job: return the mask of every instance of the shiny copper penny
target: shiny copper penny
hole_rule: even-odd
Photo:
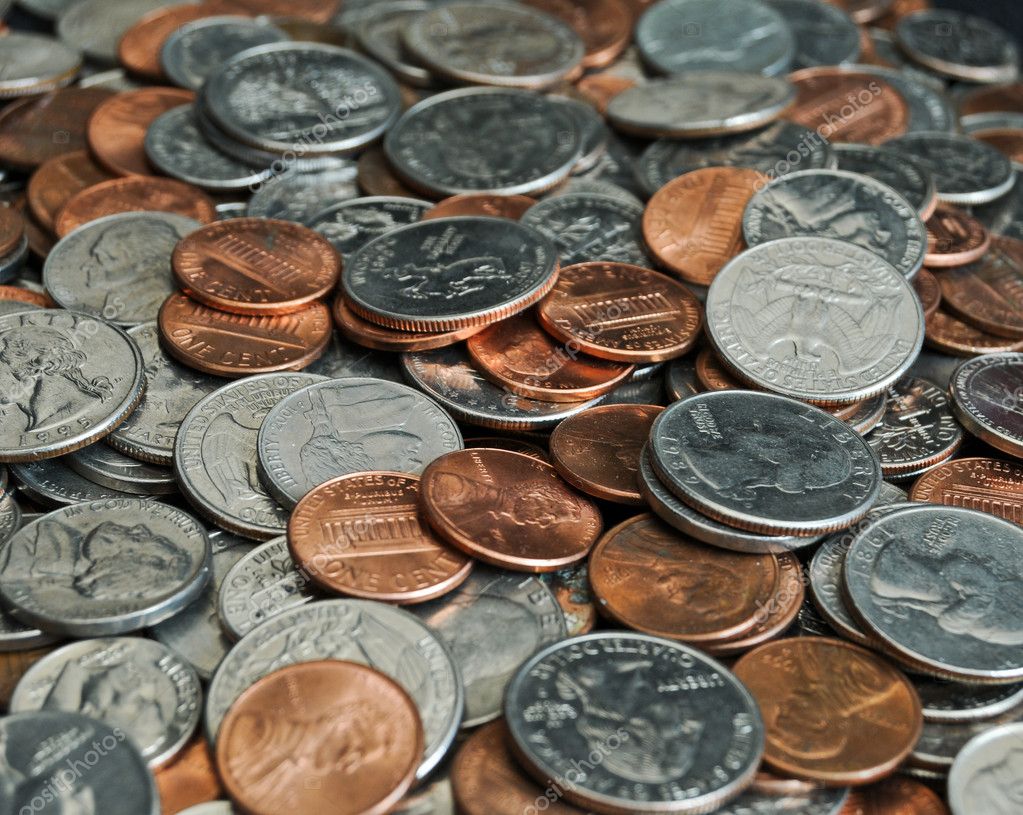
[[[114,95],[112,91],[99,87],[76,87],[62,89],[41,96],[24,99],[8,104],[0,113],[0,164],[23,171],[30,171],[53,157],[83,149],[86,145],[87,122],[95,109]]]
[[[920,782],[901,775],[895,775],[880,782],[853,790],[838,815],[948,815],[950,811],[940,796],[927,786]]]
[[[154,774],[161,805],[161,815],[174,815],[199,804],[222,799],[224,792],[219,780],[209,744],[203,735],[198,735],[180,752],[173,762],[158,769]]]
[[[600,358],[631,363],[653,363],[681,356],[697,341],[702,325],[702,306],[688,288],[664,275],[632,264],[608,262],[588,262],[562,268],[555,286],[538,306],[538,316],[545,329],[563,342],[574,342],[580,350]]]
[[[304,815],[381,815],[390,811],[410,787],[422,757],[423,731],[417,707],[406,691],[391,678],[372,668],[339,659],[291,665],[262,678],[241,694],[225,716],[216,740],[216,763],[228,794],[243,811],[252,815],[281,815],[286,812]]]
[[[761,608],[770,601],[778,581],[779,572],[777,560],[773,554],[757,555],[737,553],[704,544],[688,537],[648,513],[633,517],[606,532],[594,548],[589,563],[590,581],[601,611],[619,624],[644,633],[699,644],[733,638],[748,632],[756,625]]]
[[[183,182],[163,177],[137,175],[104,181],[82,190],[69,199],[57,214],[53,229],[59,238],[89,222],[109,215],[137,211],[157,211],[174,213],[205,223],[211,223],[217,219],[216,203],[201,190]]]
[[[487,563],[515,571],[536,572],[554,571],[584,559],[600,535],[602,522],[599,510],[590,500],[572,490],[552,467],[529,456],[504,450],[475,448],[445,454],[432,462],[420,477],[421,507],[430,524],[441,537],[468,554]]]
[[[816,67],[799,70],[789,75],[788,79],[795,86],[797,93],[796,102],[786,115],[787,119],[814,130],[829,141],[878,144],[904,134],[909,124],[909,109],[905,100],[894,87],[878,76],[837,67]]]
[[[696,376],[703,389],[711,391],[731,390],[748,388],[754,389],[737,379],[724,364],[713,350],[709,348],[704,348],[697,355],[695,364]]]
[[[194,102],[194,93],[188,90],[166,87],[148,87],[117,94],[98,106],[89,120],[87,128],[87,139],[89,147],[97,161],[112,173],[119,175],[146,175],[152,172],[145,153],[144,144],[145,135],[151,122],[169,109]]]
[[[366,196],[393,196],[418,199],[424,199],[424,194],[412,190],[404,184],[395,176],[385,155],[381,148],[370,148],[361,154],[357,162],[357,184]]]
[[[912,280],[912,285],[920,301],[926,319],[937,311],[941,300],[941,293],[940,284],[935,275],[925,268],[921,268]]]
[[[294,562],[315,584],[329,591],[343,595],[402,604],[422,602],[445,594],[464,582],[471,570],[473,560],[439,540],[419,515],[419,480],[417,476],[392,472],[368,472],[338,477],[314,488],[301,499],[293,511],[288,526],[288,544]]]
[[[187,366],[206,373],[231,378],[288,370],[301,370],[321,356],[329,344],[332,328],[329,309],[321,303],[314,303],[300,311],[278,316],[255,316],[234,314],[210,308],[181,294],[174,294],[165,301],[160,311],[158,321],[164,348],[173,356]]]
[[[0,711],[6,711],[8,707],[15,688],[29,669],[36,663],[54,651],[54,647],[43,647],[29,650],[6,652],[0,653]]]
[[[990,112],[1014,112],[1023,113],[1023,81],[1014,83],[990,86],[986,85],[977,86],[962,97],[959,103],[959,113],[961,117]]]
[[[541,328],[531,310],[493,324],[471,337],[466,343],[470,357],[483,375],[506,390],[519,396],[551,402],[580,402],[605,394],[629,377],[634,369],[633,365],[591,357],[559,342]]]
[[[4,285],[0,285],[0,301],[18,301],[27,303],[42,308],[52,309],[57,307],[53,300],[47,294],[33,291],[16,286]]]
[[[441,200],[423,215],[422,219],[464,216],[477,216],[498,217],[519,220],[524,213],[537,202],[534,198],[523,195],[461,194]]]
[[[975,139],[993,147],[1010,159],[1015,165],[1023,164],[1023,129],[1013,128],[994,128],[974,132],[969,134]]]
[[[1023,338],[1023,241],[1001,236],[993,236],[989,251],[977,262],[945,271],[939,277],[944,305],[966,321],[989,333],[1012,339]]]
[[[523,0],[525,4],[561,19],[577,33],[585,46],[585,53],[581,63],[583,68],[597,68],[606,66],[615,60],[627,46],[631,37],[633,20],[632,13],[623,0]]]
[[[333,305],[333,314],[336,325],[343,335],[354,342],[365,347],[392,352],[423,351],[450,346],[473,335],[484,328],[484,326],[470,326],[447,332],[414,332],[380,326],[365,320],[350,309],[343,297],[339,295]]]
[[[955,459],[932,469],[918,478],[910,491],[910,499],[977,510],[998,516],[1023,526],[1023,464],[985,457]]]
[[[70,198],[84,189],[111,179],[112,175],[97,164],[87,150],[80,150],[55,157],[42,164],[32,175],[27,185],[27,201],[33,215],[40,224],[52,232],[57,215]]]
[[[636,86],[635,80],[611,74],[593,74],[582,77],[575,85],[576,95],[591,104],[601,114],[606,113],[607,107],[611,100],[620,93]]]
[[[755,697],[763,716],[766,732],[764,763],[767,768],[782,774],[837,785],[863,785],[889,775],[913,749],[923,728],[920,700],[908,679],[884,659],[859,646],[826,637],[807,637],[770,642],[741,657],[732,670]]]
[[[176,245],[172,259],[172,266],[176,279],[190,297],[214,308],[241,314],[274,315],[297,311],[332,292],[336,286],[341,270],[341,257],[327,239],[312,230],[295,222],[263,218],[233,218],[208,225],[189,234]]]
[[[947,354],[969,357],[981,354],[1023,350],[1023,339],[1010,339],[991,334],[963,321],[939,308],[926,319],[926,342],[930,347]]]
[[[946,204],[940,204],[926,222],[927,236],[927,249],[925,257],[925,265],[934,268],[959,266],[978,260],[987,252],[991,242],[991,235],[981,222],[956,207]]]
[[[241,9],[229,2],[208,2],[166,6],[145,15],[125,32],[118,45],[118,59],[125,69],[131,73],[154,82],[167,81],[160,62],[161,48],[170,35],[187,23],[213,15],[242,13]]]
[[[530,441],[525,438],[487,436],[466,438],[465,443],[466,447],[503,449],[527,455],[547,464],[553,464],[541,437],[536,436],[537,442]]]
[[[6,256],[16,249],[24,236],[25,232],[25,219],[17,208],[9,206],[0,206],[0,257]]]
[[[555,467],[565,480],[578,489],[599,499],[634,505],[644,505],[638,485],[640,454],[649,437],[650,426],[664,408],[652,405],[621,404],[594,407],[563,420],[555,429],[550,438],[551,456]]]
[[[689,282],[707,287],[724,264],[745,248],[742,229],[742,217],[751,196],[768,182],[768,177],[754,170],[736,167],[710,167],[689,172],[667,183],[650,200],[643,215],[643,234],[648,247],[660,264]]]

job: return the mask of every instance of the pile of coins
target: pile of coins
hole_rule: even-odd
[[[0,39],[0,724],[0,815],[53,812],[93,815],[480,815],[700,813],[1003,815],[1023,809],[1023,180],[1023,89],[1013,35],[980,17],[932,9],[925,0],[247,0],[19,0]]]

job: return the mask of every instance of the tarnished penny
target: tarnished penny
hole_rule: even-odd
[[[606,532],[594,548],[589,563],[590,583],[597,597],[600,611],[618,623],[640,632],[695,644],[737,637],[749,631],[756,625],[761,608],[770,601],[778,580],[778,562],[773,554],[747,555],[709,546],[687,537],[648,513],[631,518]]]
[[[224,794],[209,745],[204,736],[198,734],[172,762],[160,768],[154,775],[161,804],[161,815],[175,815],[191,807],[220,799]]]
[[[370,348],[387,351],[401,352],[422,351],[445,347],[466,339],[484,328],[483,326],[470,326],[448,332],[415,332],[379,326],[364,319],[351,310],[340,294],[335,300],[333,307],[333,314],[336,325],[343,335],[357,344]]]
[[[1013,339],[1023,338],[1023,241],[1001,236],[993,236],[989,251],[977,262],[945,271],[939,277],[944,305],[968,322],[989,333]]]
[[[941,301],[941,293],[940,284],[936,276],[925,268],[921,268],[912,281],[913,288],[920,300],[925,318],[930,318],[937,310]]]
[[[441,537],[468,554],[490,564],[516,571],[537,572],[553,571],[584,559],[601,533],[602,521],[598,508],[589,500],[571,490],[554,468],[527,455],[489,448],[474,448],[445,454],[432,462],[422,474],[420,488],[422,509],[430,524]]]
[[[911,500],[924,501],[987,512],[1023,526],[1023,464],[984,457],[957,459],[943,464],[922,475],[914,484],[910,492]]]
[[[565,480],[581,491],[598,498],[625,504],[644,505],[638,484],[640,454],[649,437],[650,427],[663,408],[659,406],[622,404],[594,407],[566,419],[557,426],[550,440],[551,456],[555,467]]]
[[[634,265],[610,262],[588,262],[563,268],[555,286],[538,306],[538,315],[542,325],[556,337],[565,342],[575,342],[580,350],[600,358],[630,363],[654,363],[681,356],[692,347],[699,335],[703,321],[701,304],[686,287],[662,274]]]
[[[152,172],[145,153],[144,140],[149,125],[164,112],[180,105],[193,103],[195,95],[192,91],[168,87],[148,87],[122,92],[108,99],[98,106],[89,119],[86,133],[89,147],[97,161],[111,172],[120,175],[147,175]]]
[[[968,357],[981,354],[1023,350],[1023,339],[1010,339],[994,335],[977,328],[963,321],[939,308],[926,319],[926,341],[929,346],[948,354]]]
[[[316,487],[304,496],[295,507],[288,524],[288,544],[294,562],[315,584],[329,591],[349,596],[400,604],[422,602],[447,593],[462,583],[470,573],[472,560],[438,540],[419,514],[419,478],[413,475],[381,471],[342,476]]]
[[[756,698],[764,718],[767,733],[764,762],[769,769],[782,774],[837,785],[863,785],[889,775],[913,749],[923,727],[920,700],[908,679],[883,659],[861,647],[830,638],[812,637],[781,640],[763,645],[742,657],[734,666],[734,672]]]
[[[502,195],[482,194],[461,194],[441,200],[423,215],[422,219],[464,216],[476,216],[499,217],[519,220],[525,212],[537,203],[536,199],[523,195]]]
[[[987,251],[991,243],[991,235],[981,222],[961,210],[948,204],[940,204],[926,222],[927,234],[927,251],[924,262],[931,268],[960,266],[980,259]]]
[[[579,402],[607,393],[626,379],[635,370],[632,365],[588,356],[560,343],[542,329],[530,310],[487,327],[467,340],[468,352],[476,366],[487,378],[516,395],[550,402]]]
[[[381,815],[390,811],[410,787],[422,757],[424,733],[416,703],[398,683],[373,668],[339,659],[292,664],[257,681],[238,697],[223,720],[217,735],[216,762],[229,796],[250,815],[279,815],[288,811],[307,815]]]
[[[0,257],[6,256],[16,249],[23,239],[25,232],[25,219],[18,209],[10,206],[0,206]]]
[[[796,103],[785,116],[790,120],[814,130],[829,141],[878,144],[904,134],[909,125],[909,108],[904,98],[892,85],[875,75],[837,67],[816,67],[803,69],[790,74],[788,79],[797,89]]]
[[[583,68],[597,68],[605,66],[614,61],[626,47],[631,36],[633,19],[629,9],[622,0],[524,0],[525,4],[559,18],[573,29],[583,42],[585,51],[581,64]]]
[[[341,258],[327,239],[307,227],[288,221],[260,218],[233,218],[208,225],[187,235],[175,248],[172,259],[175,277],[190,297],[211,307],[239,314],[272,315],[298,311],[333,291],[340,275]]]
[[[901,775],[896,775],[874,784],[853,790],[838,815],[948,815],[949,809],[938,794],[922,783]]]
[[[687,281],[707,287],[724,264],[744,248],[742,217],[750,197],[768,181],[768,177],[754,170],[736,167],[710,167],[689,172],[666,184],[650,200],[643,215],[643,234],[647,245],[659,263]]]
[[[27,188],[27,201],[32,214],[41,225],[52,232],[58,212],[75,194],[89,187],[111,179],[111,174],[99,166],[84,149],[54,157],[43,164],[30,177]]]
[[[158,321],[164,348],[180,362],[205,373],[232,378],[285,370],[300,370],[321,356],[329,344],[332,326],[329,309],[321,303],[314,303],[300,311],[278,316],[258,316],[238,315],[212,309],[181,294],[173,294],[160,309]]]
[[[53,229],[58,237],[63,237],[80,226],[103,217],[127,212],[148,211],[160,211],[178,214],[207,224],[217,219],[216,203],[199,189],[183,182],[162,177],[138,175],[104,181],[82,190],[69,199],[56,216]]]

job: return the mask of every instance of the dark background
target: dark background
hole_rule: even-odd
[[[934,6],[944,8],[953,9],[983,17],[997,23],[1014,35],[1018,42],[1023,41],[1023,0],[935,0]]]

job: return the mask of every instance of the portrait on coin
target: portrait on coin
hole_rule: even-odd
[[[970,777],[965,785],[962,798],[976,808],[975,812],[987,815],[1017,815],[1023,811],[1023,741],[1017,739],[1015,743],[1009,746],[997,761],[978,768]]]
[[[59,766],[58,761],[38,762],[21,770],[19,766],[27,763],[23,754],[12,744],[7,729],[0,725],[0,812],[9,813],[31,811],[30,803],[45,786],[52,798],[47,809],[55,815],[100,815],[92,788],[80,781],[72,785],[47,783]]]

